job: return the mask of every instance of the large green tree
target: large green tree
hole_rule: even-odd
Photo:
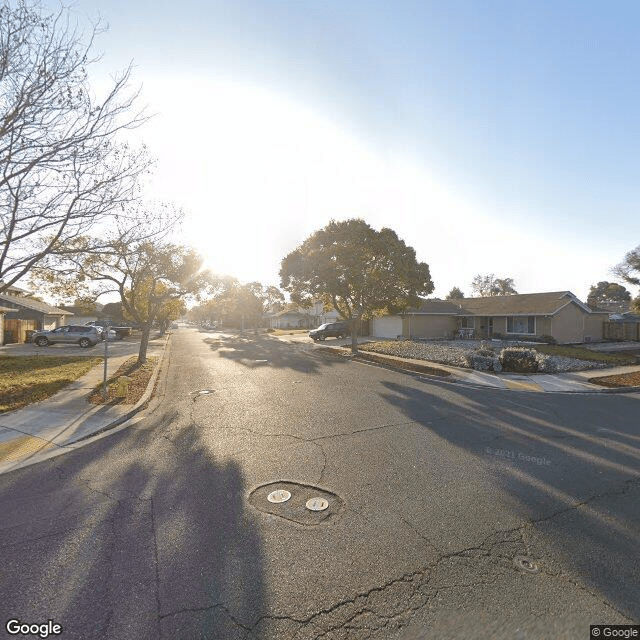
[[[118,293],[125,316],[139,325],[142,333],[138,356],[138,364],[145,363],[150,333],[154,322],[165,320],[184,308],[177,302],[190,298],[197,298],[215,283],[214,277],[207,271],[202,270],[202,258],[192,249],[179,245],[144,240],[136,242],[125,236],[115,241],[107,248],[103,245],[96,251],[91,250],[91,241],[87,239],[82,252],[67,256],[38,269],[34,276],[59,295],[74,296],[81,292],[91,295],[95,299],[102,295]],[[77,245],[82,244],[81,239],[77,239]]]
[[[292,301],[303,306],[318,299],[332,306],[351,324],[352,351],[357,353],[357,327],[360,321],[384,312],[398,313],[420,303],[420,297],[430,294],[434,289],[428,264],[417,261],[414,249],[403,242],[392,229],[386,228],[376,231],[361,219],[351,219],[341,222],[331,221],[326,227],[314,233],[282,260],[280,272],[281,287],[290,293]]]
[[[474,293],[481,297],[512,295],[518,294],[514,286],[514,282],[512,278],[496,278],[494,274],[485,275],[478,274],[474,278],[471,284],[472,290]]]
[[[447,295],[445,299],[447,300],[462,299],[464,298],[464,294],[461,289],[456,286],[454,286]]]
[[[587,299],[588,306],[595,308],[605,305],[621,305],[631,300],[631,294],[624,286],[617,283],[605,281],[601,281],[596,284],[591,286]]]
[[[284,302],[284,295],[276,286],[265,286],[258,282],[243,284],[232,278],[227,278],[221,280],[217,291],[213,297],[198,307],[191,310],[190,316],[201,321],[206,320],[210,321],[217,317],[224,317],[227,324],[240,328],[258,327],[265,313],[275,304]]]
[[[614,268],[614,273],[630,285],[640,286],[640,245],[625,255],[625,259]],[[640,295],[633,300],[632,307],[638,313],[640,313]]]

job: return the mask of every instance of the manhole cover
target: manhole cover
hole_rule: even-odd
[[[537,563],[532,558],[524,556],[516,556],[513,560],[515,566],[519,569],[526,572],[531,573],[535,573],[539,572],[539,567]]]
[[[259,486],[252,490],[248,497],[249,503],[258,510],[302,525],[311,526],[317,525],[335,517],[342,512],[344,503],[338,495],[321,487],[299,483],[288,480],[280,480]]]
[[[329,504],[327,500],[318,497],[314,497],[310,499],[305,503],[306,508],[311,511],[323,511],[328,508]]]
[[[288,491],[280,489],[272,492],[267,495],[267,500],[272,503],[282,503],[288,501],[291,497],[291,493]]]

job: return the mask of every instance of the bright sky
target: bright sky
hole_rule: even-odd
[[[584,300],[592,283],[615,279],[609,270],[640,242],[640,118],[640,3],[581,0],[496,3],[479,0],[306,0],[184,0],[180,2],[156,0],[75,0],[75,12],[94,18],[100,13],[111,27],[97,42],[104,55],[102,68],[114,72],[135,61],[134,81],[143,85],[143,100],[157,116],[139,132],[158,162],[149,198],[172,201],[187,211],[183,240],[200,251],[213,271],[276,285],[281,258],[329,221],[361,216],[374,227],[391,226],[430,266],[437,296],[444,297],[455,284],[470,296],[470,282],[477,273],[513,278],[519,293],[569,289]]]

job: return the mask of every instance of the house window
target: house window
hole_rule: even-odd
[[[535,316],[507,316],[507,333],[514,334],[535,334]]]
[[[474,328],[475,326],[475,318],[473,317],[462,317],[460,320],[459,328]]]

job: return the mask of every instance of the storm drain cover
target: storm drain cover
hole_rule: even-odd
[[[267,495],[267,500],[272,503],[280,503],[288,501],[291,497],[291,493],[288,491],[280,489],[273,491]]]
[[[328,501],[322,498],[317,497],[313,497],[305,503],[306,508],[312,511],[323,511],[327,509],[329,505]]]
[[[251,505],[263,512],[277,516],[304,525],[316,525],[329,519],[339,513],[343,507],[343,500],[333,492],[311,485],[289,481],[278,481],[259,486],[251,492],[248,499]]]
[[[538,565],[535,560],[529,557],[523,556],[516,556],[513,561],[516,568],[529,573],[536,573],[540,570]]]

